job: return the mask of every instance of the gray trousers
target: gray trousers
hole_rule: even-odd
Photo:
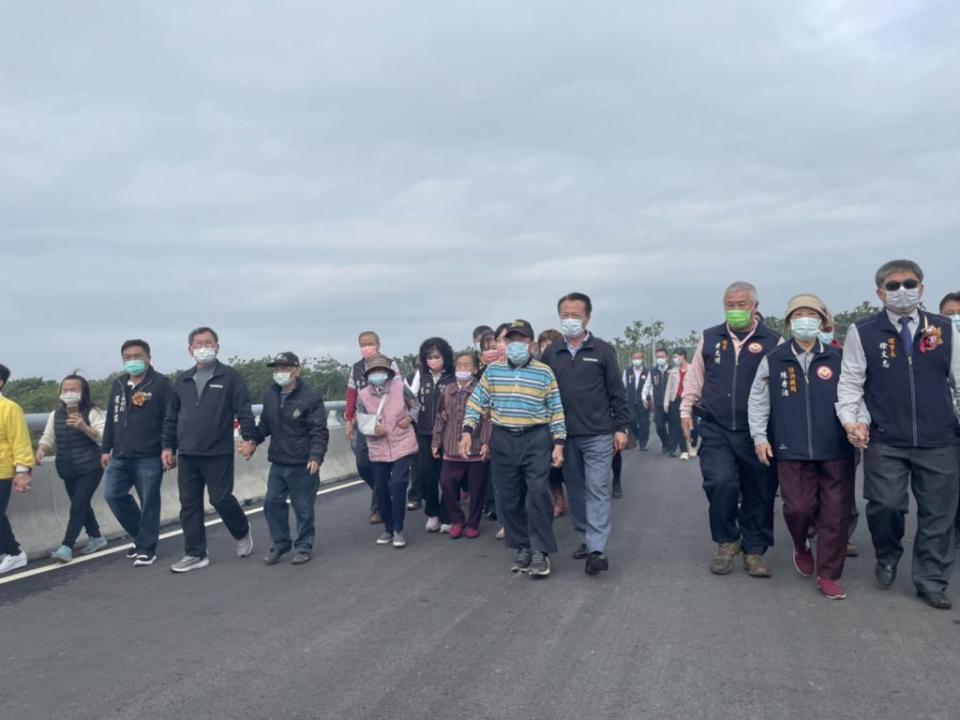
[[[563,470],[574,527],[583,538],[589,552],[604,552],[611,534],[611,497],[613,446],[613,434],[568,437],[565,445]]]
[[[917,590],[924,592],[941,592],[946,588],[954,566],[954,519],[960,493],[960,471],[956,446],[941,448],[897,448],[873,441],[864,453],[864,494],[867,520],[878,562],[895,565],[903,554],[902,540],[905,530],[905,517],[909,507],[908,488],[911,488],[917,503],[917,529],[913,547],[912,578]]]
[[[527,548],[535,552],[553,553],[558,550],[552,528],[553,518],[553,501],[548,482],[551,464],[552,443],[548,427],[544,424],[519,435],[494,425],[490,441],[491,473],[500,501],[499,520],[504,527],[506,546],[514,549]]]

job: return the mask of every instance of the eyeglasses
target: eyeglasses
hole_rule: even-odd
[[[898,290],[902,287],[909,290],[916,289],[920,283],[917,279],[910,279],[901,282],[895,281],[891,281],[884,283],[884,289],[889,292],[893,292]]]

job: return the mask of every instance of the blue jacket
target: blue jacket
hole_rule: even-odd
[[[738,357],[735,351],[732,337],[725,323],[706,329],[703,334],[702,358],[705,370],[703,387],[700,402],[715,422],[730,430],[748,432],[748,403],[751,387],[758,367],[763,357],[778,345],[780,336],[759,321],[756,328],[748,341],[744,344]]]
[[[813,460],[820,461],[841,459],[852,453],[853,448],[846,439],[846,434],[836,414],[835,408],[842,358],[837,350],[818,342],[809,369],[805,372],[795,353],[800,350],[793,342],[781,344],[767,355],[769,367],[770,420],[771,438],[775,446],[775,457],[779,460]]]
[[[936,448],[956,443],[957,420],[954,411],[949,384],[952,343],[952,327],[949,319],[921,311],[912,353],[903,348],[898,328],[892,324],[884,311],[856,323],[867,364],[864,392],[866,405],[871,417],[871,438],[895,447]],[[939,333],[939,344],[934,348],[920,352],[927,328]]]

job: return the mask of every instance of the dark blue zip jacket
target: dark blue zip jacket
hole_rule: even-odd
[[[733,341],[726,323],[706,329],[703,334],[702,356],[705,372],[700,402],[715,422],[730,430],[748,432],[748,403],[750,390],[761,359],[778,345],[781,336],[758,321],[755,331],[744,344],[738,358],[735,352]]]
[[[837,417],[835,408],[842,358],[837,350],[818,341],[809,369],[805,372],[795,352],[802,352],[793,341],[780,345],[768,354],[771,438],[775,444],[774,456],[778,460],[807,460],[826,461],[846,458],[853,450]]]
[[[957,420],[954,411],[949,383],[952,346],[952,324],[948,319],[921,311],[912,354],[903,347],[898,328],[893,325],[884,310],[877,314],[856,323],[867,364],[866,380],[864,386],[865,401],[871,417],[871,439],[897,447],[938,448],[956,443]],[[939,332],[940,345],[921,353],[921,344],[928,329]]]
[[[245,440],[257,440],[257,432],[246,383],[235,369],[216,361],[211,378],[199,399],[194,378],[196,367],[181,373],[173,383],[171,398],[164,422],[163,445],[165,449],[178,450],[182,454],[196,456],[214,456],[232,454],[235,450],[233,422],[235,418],[239,420],[241,437]]]

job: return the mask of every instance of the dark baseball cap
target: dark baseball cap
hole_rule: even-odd
[[[506,335],[521,335],[531,340],[531,341],[535,339],[535,334],[531,324],[525,320],[517,319],[508,324],[506,330]]]
[[[300,367],[300,362],[298,356],[292,352],[286,351],[288,352],[282,352],[274,356],[273,360],[267,364],[268,367],[285,366]]]

